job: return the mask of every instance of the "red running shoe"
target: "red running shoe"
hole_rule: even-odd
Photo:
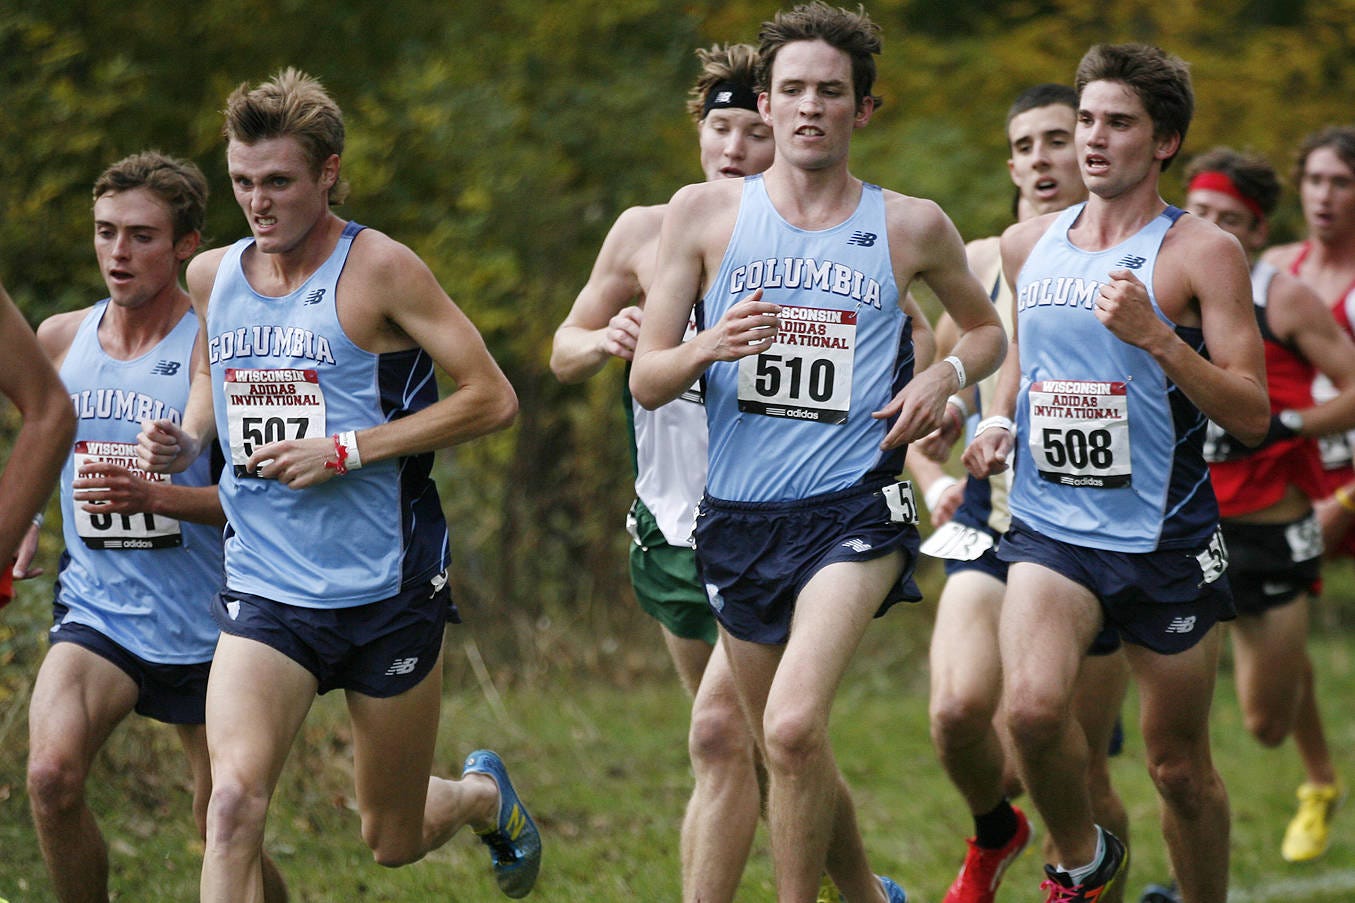
[[[1015,835],[1002,848],[988,849],[977,846],[973,837],[966,839],[968,848],[964,862],[956,878],[943,899],[943,903],[993,903],[1003,875],[1008,867],[1028,845],[1033,833],[1029,820],[1019,808],[1012,807],[1019,821]]]

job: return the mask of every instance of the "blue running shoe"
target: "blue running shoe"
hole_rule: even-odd
[[[462,778],[471,773],[488,775],[499,788],[500,803],[497,827],[483,832],[474,832],[489,849],[497,882],[502,892],[510,898],[522,898],[531,892],[536,881],[540,866],[542,851],[540,835],[529,813],[518,797],[500,757],[490,750],[477,750],[469,755],[463,768]]]
[[[1161,884],[1151,884],[1146,887],[1141,896],[1139,903],[1182,903],[1176,886],[1173,881],[1165,885]]]
[[[885,892],[888,903],[907,903],[907,896],[905,892],[898,884],[888,877],[882,876],[877,876]]]

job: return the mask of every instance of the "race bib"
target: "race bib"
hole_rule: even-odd
[[[994,547],[994,538],[988,533],[952,520],[933,531],[920,547],[922,553],[935,558],[960,561],[974,561]]]
[[[910,481],[901,481],[885,485],[880,490],[890,511],[890,523],[916,524],[919,520],[918,509]]]
[[[317,371],[310,369],[240,369],[228,368],[225,373],[224,390],[226,401],[231,460],[236,478],[253,478],[259,474],[246,471],[245,464],[256,448],[277,441],[307,438],[326,434],[325,402]]]
[[[1130,453],[1127,388],[1124,382],[1045,380],[1031,385],[1028,397],[1030,426],[1028,445],[1041,478],[1063,485],[1099,489],[1130,486],[1132,475]]]
[[[781,309],[778,333],[766,350],[754,357],[742,358],[739,363],[738,410],[763,415],[841,425],[847,421],[850,408],[857,315],[855,311],[786,306]]]
[[[1352,448],[1346,433],[1337,433],[1320,437],[1317,441],[1322,467],[1326,471],[1342,470],[1352,465]]]
[[[74,502],[73,507],[74,524],[77,534],[88,548],[106,550],[154,549],[182,546],[182,536],[179,523],[176,519],[163,515],[147,513],[108,514],[83,510],[82,502]],[[152,473],[142,470],[138,462],[135,443],[88,440],[75,443],[73,457],[76,479],[83,465],[98,463],[114,464],[128,469],[134,476],[154,482],[167,483],[172,480],[168,474]]]
[[[1285,527],[1285,538],[1290,551],[1291,561],[1297,563],[1317,558],[1325,551],[1320,525],[1315,515],[1310,515]]]
[[[1217,527],[1208,546],[1196,556],[1202,572],[1201,587],[1214,582],[1226,571],[1229,562],[1226,546],[1220,529]]]

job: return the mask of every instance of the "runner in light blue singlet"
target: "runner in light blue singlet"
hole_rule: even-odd
[[[432,359],[420,349],[376,355],[357,346],[344,334],[335,310],[335,289],[353,240],[363,227],[350,222],[329,259],[292,293],[275,299],[254,292],[241,271],[240,256],[254,243],[252,238],[241,239],[223,257],[208,308],[208,347],[218,439],[229,463],[221,483],[222,502],[230,520],[249,524],[248,531],[229,531],[225,547],[228,588],[312,609],[351,607],[392,597],[403,587],[430,579],[447,567],[449,555],[447,531],[436,488],[430,478],[431,452],[378,462],[300,493],[272,481],[242,474],[241,464],[253,448],[278,439],[320,436],[381,424],[424,408],[438,398]]]
[[[220,585],[222,561],[221,532],[218,527],[176,520],[158,514],[104,515],[86,513],[73,501],[71,484],[78,463],[108,461],[136,468],[134,446],[141,419],[147,416],[180,418],[187,400],[192,353],[197,334],[197,319],[190,309],[160,344],[136,359],[121,362],[105,354],[96,335],[109,301],[97,303],[81,324],[59,370],[77,413],[76,444],[60,476],[65,551],[55,601],[67,610],[54,632],[67,622],[87,625],[146,661],[170,664],[198,663],[211,659],[218,632],[208,607]],[[210,453],[205,451],[184,473],[172,475],[174,484],[197,486],[212,485]]]

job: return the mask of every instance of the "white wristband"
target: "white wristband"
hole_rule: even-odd
[[[360,469],[363,465],[354,430],[340,432],[338,435],[340,443],[347,449],[347,456],[344,463],[347,470],[352,471]]]
[[[952,487],[958,485],[959,481],[955,478],[948,475],[939,477],[929,486],[924,495],[924,501],[929,511],[934,511],[937,507],[943,494]]]
[[[1010,418],[1000,415],[994,415],[981,420],[975,430],[974,437],[976,437],[988,429],[995,428],[1000,428],[1005,430],[1010,434],[1015,435],[1015,425]]]
[[[32,526],[34,527],[41,528],[45,519],[45,514],[42,512],[38,512],[32,519]]]
[[[951,394],[947,400],[947,404],[954,406],[958,409],[961,414],[962,421],[967,419],[971,412],[968,404],[965,398],[958,394]]]
[[[949,364],[954,370],[958,383],[958,388],[963,389],[967,384],[967,377],[965,368],[963,363],[956,355],[949,355],[943,359],[945,363]]]

